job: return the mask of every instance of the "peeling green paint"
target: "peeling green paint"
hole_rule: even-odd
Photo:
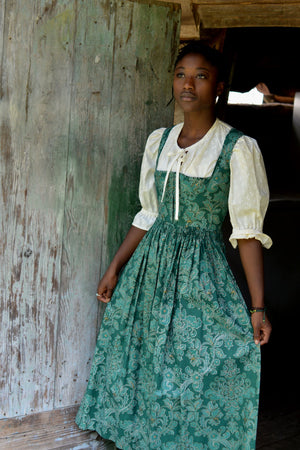
[[[140,167],[136,163],[134,166],[124,165],[121,170],[115,169],[111,175],[111,182],[108,197],[109,210],[108,217],[107,251],[109,260],[111,260],[124,238],[131,225],[134,217],[140,208],[140,204],[138,196],[138,190]]]

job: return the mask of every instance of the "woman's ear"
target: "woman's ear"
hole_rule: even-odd
[[[217,88],[216,92],[218,97],[220,97],[220,96],[223,92],[225,85],[226,84],[222,81],[217,83]]]

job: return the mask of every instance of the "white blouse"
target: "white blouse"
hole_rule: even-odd
[[[230,163],[231,178],[228,203],[230,218],[233,229],[229,239],[233,247],[237,247],[237,239],[245,239],[254,238],[260,241],[264,247],[270,248],[272,244],[270,237],[263,233],[263,223],[269,200],[269,189],[262,155],[256,141],[248,136],[242,136],[238,140],[233,150]],[[157,169],[161,171],[166,171],[166,183],[170,171],[177,173],[177,179],[180,172],[187,176],[205,178],[211,176],[223,146],[226,137],[231,128],[229,125],[217,119],[212,127],[201,140],[185,149],[181,149],[177,142],[184,123],[179,124],[172,128],[159,158]],[[149,230],[157,218],[159,201],[156,190],[154,176],[159,145],[165,128],[161,128],[154,131],[148,138],[142,162],[139,191],[140,200],[142,208],[134,218],[133,225],[138,228],[145,230]],[[180,189],[179,182],[176,182],[176,204],[175,221],[178,214]]]

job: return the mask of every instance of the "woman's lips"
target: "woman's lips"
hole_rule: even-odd
[[[189,92],[183,92],[180,96],[181,99],[185,101],[191,101],[195,99],[196,97],[195,95]]]

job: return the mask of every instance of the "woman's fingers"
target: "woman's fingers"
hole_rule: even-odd
[[[106,297],[108,300],[108,302],[111,298],[113,293],[113,288],[108,288],[107,290]]]
[[[102,287],[100,285],[96,294],[98,300],[104,302],[104,303],[108,303],[110,300],[112,296],[113,292],[113,288],[109,287],[100,288]]]
[[[266,321],[267,322],[263,323],[261,330],[261,337],[260,344],[263,345],[269,342],[270,337],[272,329],[270,322],[266,319]]]
[[[110,299],[111,298],[107,298],[105,294],[99,294],[97,293],[96,295],[98,300],[104,302],[104,303],[108,303]]]
[[[263,321],[262,316],[261,318],[262,313],[256,313],[252,315],[253,335],[255,344],[259,345],[257,344],[263,345],[269,342],[270,337],[272,329],[271,324],[266,316],[265,317],[265,321]]]
[[[108,303],[112,297],[113,291],[117,283],[118,278],[116,274],[115,273],[111,273],[107,271],[99,283],[96,295],[98,300],[104,302],[104,303]]]
[[[254,330],[254,341],[257,346],[260,343],[261,339],[261,337],[260,330]]]

